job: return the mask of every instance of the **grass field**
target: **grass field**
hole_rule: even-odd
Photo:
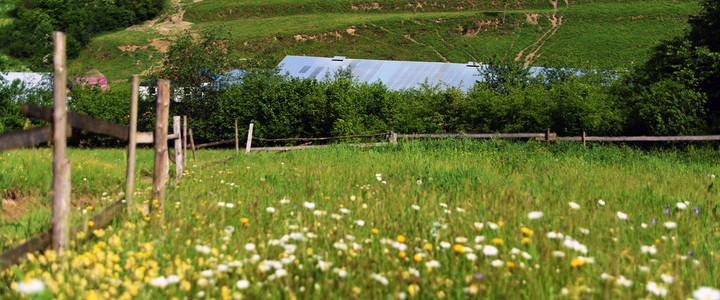
[[[4,273],[0,291],[6,298],[19,296],[12,290],[29,288],[24,283],[39,279],[45,288],[33,297],[168,298],[330,298],[347,299],[488,297],[493,298],[637,298],[664,295],[670,298],[700,298],[701,286],[720,288],[718,205],[719,151],[710,149],[639,150],[621,146],[581,145],[574,143],[551,145],[535,142],[437,140],[431,141],[401,141],[399,145],[373,148],[336,147],[278,153],[252,153],[203,170],[192,167],[177,188],[170,188],[162,232],[145,222],[158,216],[134,216],[117,221],[112,228],[96,230],[92,236],[79,236],[69,256],[60,259],[51,254],[31,257],[29,261]],[[116,192],[117,178],[124,169],[120,150],[74,150],[74,161],[86,160],[82,171],[73,166],[73,179],[81,191]],[[50,153],[45,150],[23,150],[0,154],[2,183],[18,190],[41,190],[42,173],[26,175],[33,185],[23,184],[26,169],[8,167]],[[232,150],[200,151],[201,163],[230,154]],[[141,174],[150,165],[151,153],[140,154]],[[97,182],[86,187],[78,179],[82,175]]]
[[[199,30],[212,26],[224,27],[230,32],[234,43],[231,55],[236,68],[273,68],[287,55],[331,56],[342,55],[354,58],[425,61],[446,61],[458,63],[502,59],[537,66],[605,69],[627,68],[646,59],[650,48],[661,40],[680,35],[686,27],[687,17],[701,8],[696,0],[671,1],[663,0],[639,1],[573,1],[557,4],[557,11],[550,1],[529,1],[509,3],[507,7],[500,2],[442,1],[417,5],[402,1],[357,2],[351,1],[277,1],[182,1],[156,22],[150,22],[141,31],[118,31],[96,37],[78,59],[71,62],[71,70],[96,67],[113,81],[120,82],[134,73],[148,73],[159,66],[163,53],[174,39],[173,33],[182,29]],[[170,16],[190,23],[166,22]]]

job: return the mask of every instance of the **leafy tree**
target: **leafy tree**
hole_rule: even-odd
[[[689,19],[691,29],[688,35],[688,39],[693,42],[697,46],[707,46],[711,52],[720,52],[720,2],[713,0],[703,0],[701,3],[703,11]]]
[[[633,98],[666,107],[657,101],[663,102],[670,99],[665,91],[674,91],[689,97],[685,99],[675,99],[677,95],[672,98],[674,102],[689,102],[683,104],[679,103],[684,109],[671,111],[677,113],[682,112],[689,115],[690,121],[678,121],[679,116],[671,116],[667,114],[653,114],[647,115],[634,110],[633,115],[641,118],[645,116],[651,118],[655,121],[667,124],[659,127],[651,126],[645,128],[653,132],[687,132],[686,124],[692,124],[704,128],[708,126],[711,131],[720,130],[720,67],[720,7],[717,1],[705,0],[701,3],[703,8],[702,12],[690,18],[691,30],[683,36],[664,42],[654,48],[649,60],[638,68],[628,77],[627,84],[633,87]],[[703,115],[708,122],[700,122],[694,119]],[[679,126],[673,130],[667,129],[673,125]],[[659,96],[665,100],[660,100],[653,98]],[[697,103],[703,103],[702,107],[698,107]],[[698,109],[693,111],[687,111],[694,108]],[[637,105],[630,105],[637,109]],[[665,120],[658,120],[659,116]]]
[[[231,64],[229,56],[229,50],[231,39],[229,29],[221,27],[211,27],[204,30],[196,37],[193,32],[188,31],[184,32],[169,48],[165,55],[163,63],[164,67],[156,76],[173,81],[176,85],[200,87],[204,83],[208,83],[216,80],[218,76],[228,69]]]

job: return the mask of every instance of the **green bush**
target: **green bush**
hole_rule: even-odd
[[[121,0],[115,1],[93,0],[73,0],[65,1],[43,0],[21,0],[16,3],[13,17],[16,19],[10,25],[0,28],[0,42],[6,46],[11,56],[27,60],[30,66],[35,69],[48,69],[51,63],[52,43],[52,31],[66,31],[67,47],[67,54],[69,58],[76,57],[79,53],[89,42],[92,36],[100,33],[130,26],[152,18],[159,14],[163,8],[164,0]]]

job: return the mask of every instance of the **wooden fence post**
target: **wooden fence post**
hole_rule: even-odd
[[[187,135],[188,131],[187,124],[187,116],[183,116],[183,133],[182,137],[183,149],[183,167],[187,167]]]
[[[585,131],[583,131],[582,136],[582,138],[583,146],[586,147],[586,135]]]
[[[53,247],[61,256],[69,243],[69,226],[71,186],[71,167],[70,162],[67,157],[67,151],[66,136],[68,128],[67,123],[67,94],[66,39],[65,33],[56,31],[54,34],[54,72],[53,95],[54,104],[53,117],[53,145],[54,149],[53,168],[53,191],[52,232]]]
[[[395,131],[390,131],[390,143],[395,144],[397,144],[397,133],[393,132]]]
[[[137,130],[137,116],[138,104],[139,82],[139,75],[133,75],[131,81],[131,93],[130,116],[128,135],[128,152],[127,161],[126,184],[125,199],[126,201],[127,213],[132,214],[135,208],[133,204],[134,192],[134,182],[135,164],[136,152]]]
[[[551,143],[550,142],[550,128],[548,128],[545,134],[545,139],[547,144]]]
[[[183,155],[181,133],[181,116],[173,116],[173,135],[176,135],[177,137],[174,141],[175,166],[176,176],[172,186],[177,185],[183,174],[184,167],[183,164],[183,159],[184,161]]]
[[[253,128],[254,124],[252,123],[249,124],[249,129],[248,134],[246,146],[246,154],[249,154],[251,150],[252,137],[253,133]]]
[[[238,128],[238,123],[236,118],[235,123],[235,144],[236,156],[239,155],[239,145]]]
[[[190,127],[189,131],[189,135],[191,147],[191,148],[193,154],[194,160],[197,164],[197,158],[195,146],[192,133],[192,129]]]
[[[158,88],[156,114],[156,127],[153,140],[155,149],[153,184],[153,199],[149,209],[151,218],[156,217],[160,218],[164,211],[166,185],[168,178],[169,165],[168,160],[167,134],[168,130],[169,106],[169,81],[160,79],[158,82]],[[154,213],[158,214],[155,216]]]

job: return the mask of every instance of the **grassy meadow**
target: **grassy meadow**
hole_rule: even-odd
[[[71,72],[87,68],[97,68],[116,84],[124,82],[134,73],[150,74],[160,68],[163,55],[178,33],[186,29],[197,31],[217,26],[230,33],[232,43],[229,56],[236,68],[273,68],[287,55],[330,56],[341,55],[354,58],[465,63],[471,61],[510,60],[533,66],[606,69],[624,69],[646,60],[649,49],[660,41],[680,35],[687,26],[687,17],[698,12],[700,7],[696,0],[604,1],[559,1],[556,9],[552,2],[542,0],[508,2],[506,7],[502,2],[446,1],[420,3],[391,0],[376,2],[340,0],[304,1],[275,0],[271,1],[181,1],[171,7],[165,15],[138,28],[111,32],[95,37],[81,55],[70,63]],[[189,23],[167,22],[171,18]]]
[[[28,261],[1,274],[0,289],[3,298],[19,298],[24,290],[32,298],[210,299],[269,298],[397,299],[412,298],[649,298],[659,296],[684,299],[719,295],[720,291],[700,287],[720,288],[718,205],[719,152],[713,148],[641,150],[624,146],[569,143],[546,145],[540,142],[446,140],[402,141],[398,145],[364,148],[341,146],[276,153],[254,152],[205,169],[191,166],[178,186],[169,188],[161,231],[147,223],[159,215],[134,214],[114,222],[113,226],[76,237],[69,255],[58,259],[52,252],[31,256]],[[87,193],[98,210],[108,203],[98,198],[122,190],[123,150],[79,150],[72,150],[74,194]],[[48,188],[50,179],[42,172],[28,167],[46,165],[49,150],[15,150],[0,154],[0,182],[10,190],[40,193]],[[142,181],[152,166],[152,152],[144,149],[139,155],[140,192],[150,184]],[[199,151],[200,164],[235,153],[233,149]],[[18,240],[23,233],[6,230],[4,225],[1,232]],[[150,204],[149,193],[140,193],[135,199]],[[80,222],[89,215],[77,212],[74,219]]]

